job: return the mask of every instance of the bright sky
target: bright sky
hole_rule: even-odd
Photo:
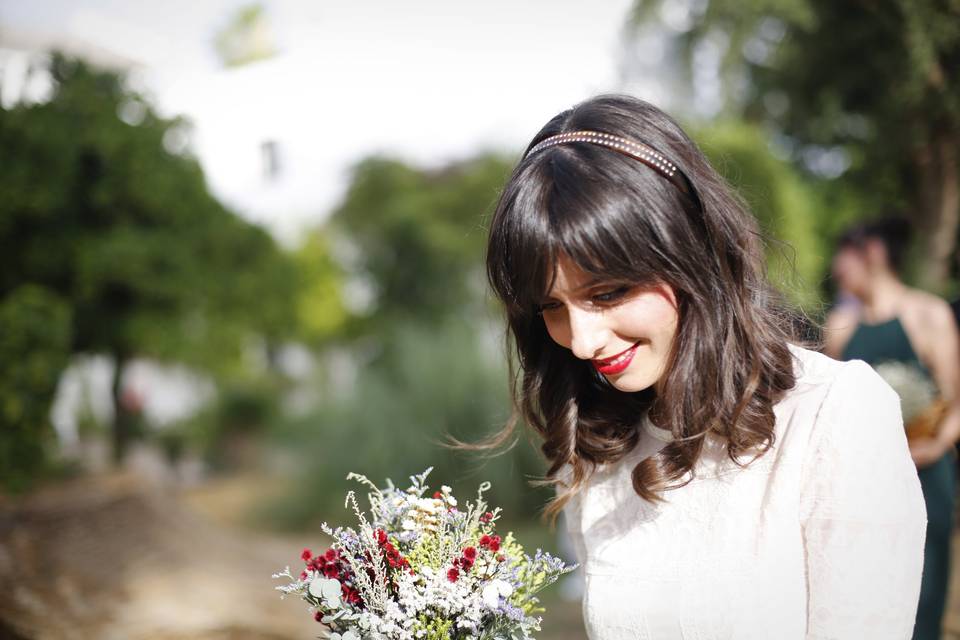
[[[139,81],[165,114],[185,114],[195,125],[191,146],[203,163],[213,192],[241,213],[268,226],[283,240],[295,240],[304,227],[323,219],[343,194],[351,164],[369,153],[388,152],[425,165],[436,165],[487,149],[518,151],[553,114],[595,93],[620,89],[618,77],[622,31],[630,0],[487,0],[469,3],[452,0],[353,0],[348,2],[277,0],[263,2],[280,54],[270,60],[230,70],[220,68],[212,43],[214,36],[245,2],[234,0],[82,0],[0,0],[0,23],[6,31],[28,33],[40,40],[82,39],[142,63]],[[262,176],[261,143],[275,140],[284,173],[272,183]],[[632,91],[655,102],[632,84]]]

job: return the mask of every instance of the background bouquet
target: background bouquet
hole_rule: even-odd
[[[316,619],[327,627],[329,637],[338,640],[388,639],[393,640],[526,639],[541,628],[537,592],[576,567],[539,550],[530,557],[509,532],[504,538],[495,532],[500,508],[489,510],[482,494],[491,486],[487,481],[479,486],[476,502],[460,505],[446,485],[429,496],[425,481],[432,468],[411,478],[412,486],[402,491],[389,480],[383,490],[363,476],[351,473],[346,478],[358,480],[371,489],[369,518],[360,510],[353,490],[345,498],[359,520],[358,529],[321,527],[335,541],[330,549],[316,555],[306,548],[301,556],[306,568],[295,577],[288,568],[273,578],[288,578],[291,582],[276,588],[285,594],[297,594],[307,601]]]
[[[946,414],[947,405],[939,395],[933,380],[917,364],[895,361],[886,361],[874,365],[875,370],[895,391],[899,395],[905,430],[908,440],[934,437],[938,431],[940,422]]]

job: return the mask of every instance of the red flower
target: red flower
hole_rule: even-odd
[[[456,582],[459,577],[459,570],[455,568],[450,568],[447,573],[447,577],[450,582]]]
[[[473,547],[466,547],[463,551],[463,556],[473,561],[476,557],[476,549]]]
[[[498,551],[500,547],[500,542],[495,539],[489,544],[489,549],[494,552]]]
[[[310,560],[312,556],[311,550],[308,548],[304,548],[301,554],[301,556],[302,560],[306,562]]]
[[[473,560],[465,557],[461,559],[461,566],[465,572],[469,571],[473,564]]]
[[[384,530],[380,529],[377,529],[376,534],[376,538],[379,545],[382,546],[387,543],[387,536]]]
[[[479,543],[480,546],[486,548],[488,547],[491,541],[491,537],[490,536],[485,534],[480,538]]]
[[[332,560],[336,559],[337,553],[333,548],[329,549],[325,552],[325,559],[329,561],[334,561]]]
[[[439,491],[435,491],[433,495],[434,500],[435,499],[439,499],[442,497],[442,493]]]
[[[498,554],[496,557],[499,562],[503,562],[505,560],[505,556],[502,554]]]
[[[300,580],[305,580],[308,576],[307,572],[306,571],[302,571],[300,574]]]
[[[355,603],[360,601],[360,594],[358,590],[351,586],[346,584],[341,585],[342,598],[345,602],[350,603]]]
[[[490,521],[493,517],[493,513],[491,512],[485,512],[480,518],[480,522],[484,523],[485,524],[490,522]]]
[[[321,622],[323,615],[324,614],[320,611],[316,611],[314,615],[314,618],[316,622]]]

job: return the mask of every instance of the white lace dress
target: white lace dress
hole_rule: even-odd
[[[585,489],[565,506],[565,521],[585,576],[583,611],[587,632],[591,640],[910,639],[919,595],[927,514],[917,474],[908,450],[896,393],[863,361],[839,362],[800,347],[791,347],[797,365],[798,383],[776,407],[776,445],[744,470],[732,464],[719,442],[710,435],[691,484],[662,493],[668,503],[654,505],[634,494],[629,477],[634,464],[663,447],[672,436],[643,419],[641,441],[626,459],[598,468]]]

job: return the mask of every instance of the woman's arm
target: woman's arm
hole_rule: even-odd
[[[823,352],[834,359],[840,359],[844,348],[855,330],[858,322],[858,315],[855,311],[841,305],[830,311],[825,320],[823,330],[824,347]]]
[[[926,525],[926,509],[918,477],[907,447],[898,395],[863,361],[845,362],[818,412],[803,463],[800,502],[800,515],[808,583],[807,639],[868,638],[875,640],[906,640],[911,637],[919,596]]]
[[[947,409],[935,437],[914,440],[910,444],[912,458],[918,467],[924,467],[937,461],[948,451],[952,449],[960,437],[960,338],[953,312],[946,302],[934,296],[923,296],[927,299],[922,305],[922,313],[917,313],[914,322],[917,327],[910,339],[916,343],[920,358],[931,372],[941,397],[947,404]]]

